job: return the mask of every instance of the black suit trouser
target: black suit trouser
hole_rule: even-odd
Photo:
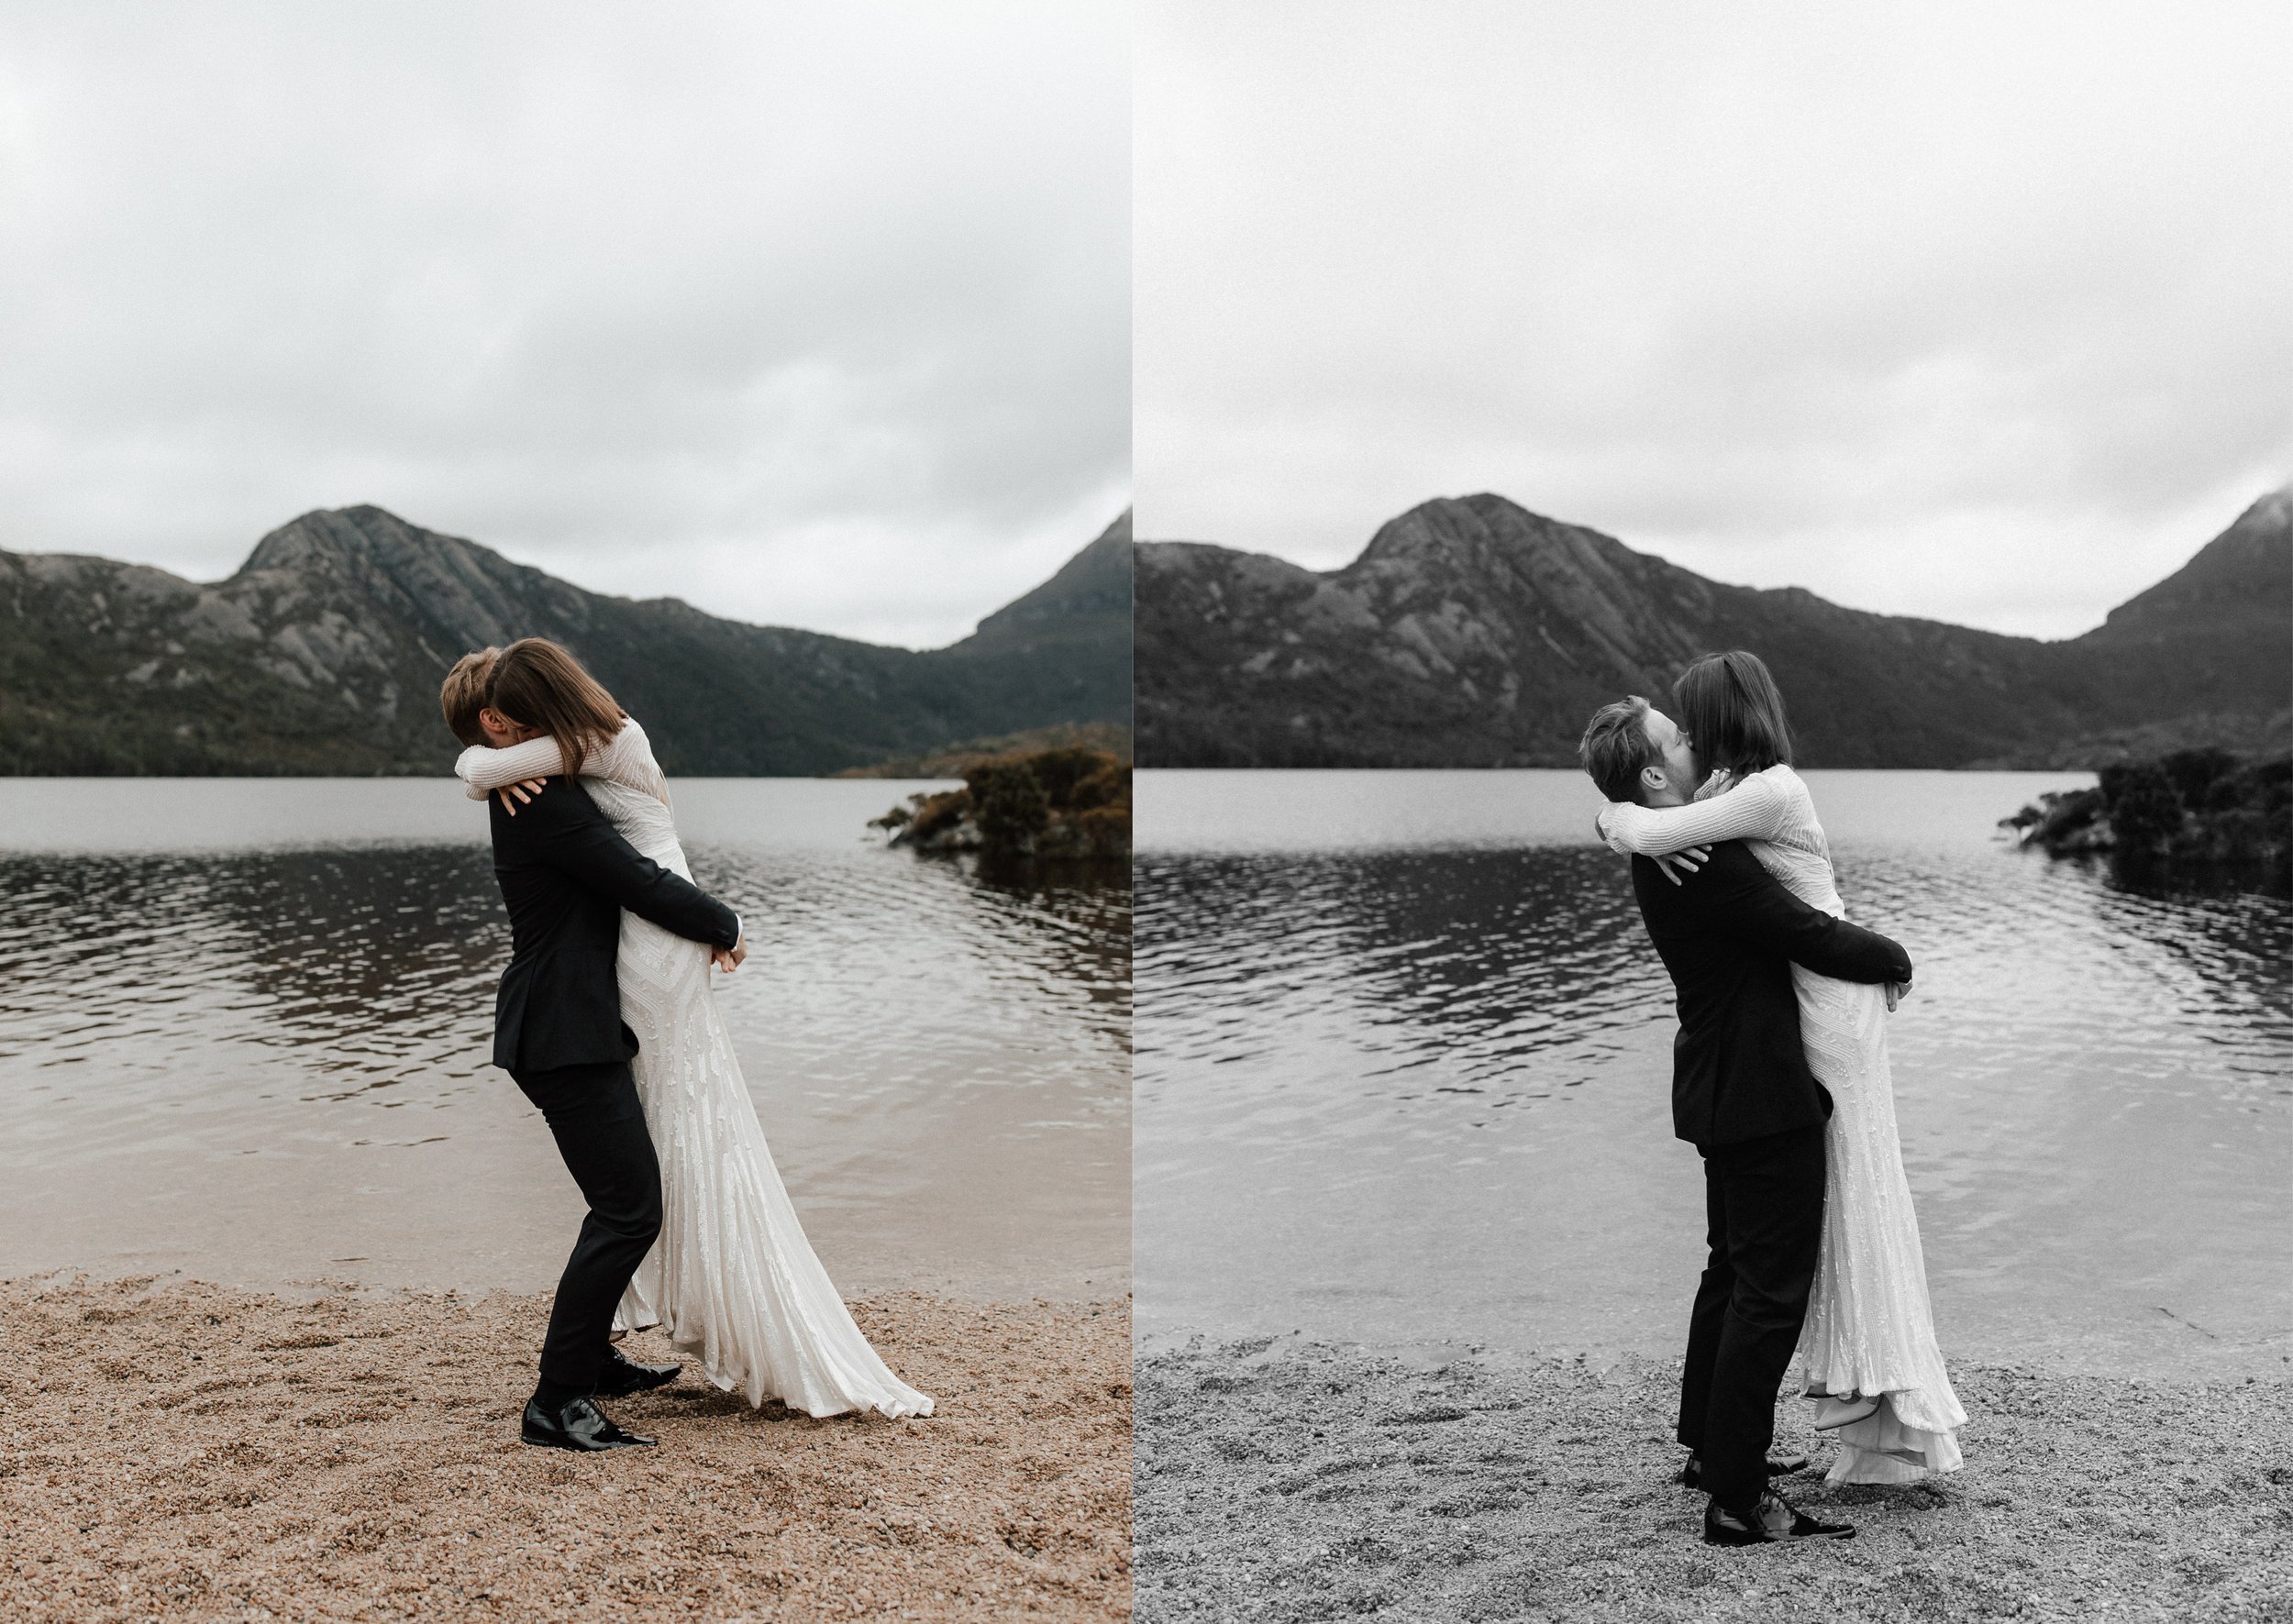
[[[659,1164],[627,1061],[513,1074],[519,1087],[543,1114],[589,1209],[559,1285],[539,1363],[541,1379],[585,1393],[593,1391],[608,1353],[613,1315],[626,1285],[659,1234],[663,1216]]]
[[[1765,1459],[1773,1438],[1775,1398],[1801,1332],[1819,1254],[1826,1180],[1825,1126],[1817,1124],[1733,1144],[1704,1147],[1709,1254],[1691,1312],[1677,1437],[1700,1457],[1701,1486],[1724,1506],[1747,1508],[1766,1487]]]

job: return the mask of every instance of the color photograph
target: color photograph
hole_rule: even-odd
[[[487,5],[0,6],[0,1615],[14,1619],[1125,1618],[1130,1610],[1128,17],[1112,5]]]

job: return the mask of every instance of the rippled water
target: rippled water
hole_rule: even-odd
[[[1673,1348],[1698,1260],[1701,1200],[1695,1153],[1669,1137],[1670,986],[1641,928],[1625,867],[1589,837],[1598,798],[1576,773],[1152,773],[1141,776],[1136,1095],[1138,1299],[1144,1333],[1306,1331],[1379,1342]],[[2269,1364],[2293,1352],[2293,910],[2261,898],[2186,899],[2125,893],[2099,870],[2001,846],[1994,820],[2078,775],[1809,773],[1853,917],[1902,941],[1918,965],[1917,991],[1890,1026],[1900,1122],[1946,1346],[2113,1367]]]
[[[166,1265],[249,1277],[323,1271],[438,1283],[537,1284],[562,1260],[569,1188],[539,1123],[489,1057],[493,987],[509,948],[480,808],[433,781],[0,780],[0,1274],[49,1266]],[[703,780],[677,785],[677,810],[697,878],[743,911],[754,944],[747,965],[717,983],[768,1136],[823,1255],[871,1279],[1051,1291],[1119,1277],[1128,1249],[1129,890],[1118,877],[1006,875],[882,849],[864,823],[915,786],[881,782]]]

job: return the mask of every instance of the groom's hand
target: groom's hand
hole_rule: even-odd
[[[1908,997],[1911,991],[1911,983],[1907,982],[1890,982],[1884,984],[1888,1010],[1890,1013],[1894,1011],[1902,999]]]
[[[516,806],[512,803],[512,796],[515,796],[519,803],[530,803],[531,795],[537,795],[543,791],[545,779],[535,779],[501,788],[495,791],[506,813],[513,818],[517,814]]]
[[[713,962],[714,967],[729,974],[737,968],[747,956],[748,951],[745,933],[740,941],[731,949],[718,947],[712,950]]]
[[[1667,879],[1677,886],[1683,883],[1682,874],[1696,872],[1709,857],[1711,848],[1708,845],[1688,847],[1678,853],[1654,856],[1652,860]],[[1681,871],[1676,874],[1675,866]]]

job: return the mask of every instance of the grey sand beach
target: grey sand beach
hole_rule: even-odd
[[[2293,1619],[2293,1412],[2282,1377],[2173,1383],[2055,1375],[2016,1365],[1954,1368],[1969,1417],[1963,1471],[1904,1487],[1822,1486],[1828,1450],[1809,1431],[1803,1401],[1779,1404],[1778,1438],[1811,1451],[1811,1469],[1779,1486],[1804,1508],[1859,1526],[1853,1541],[1730,1551],[1700,1542],[1700,1497],[1670,1481],[1685,1455],[1671,1438],[1678,1364],[1646,1357],[1409,1360],[1295,1339],[1202,1342],[1142,1357],[1138,1374],[1137,1615],[1143,1620],[1246,1620],[1282,1624],[1336,1618],[1556,1624],[1600,1620],[1916,1621],[2121,1619],[2246,1624]]]

